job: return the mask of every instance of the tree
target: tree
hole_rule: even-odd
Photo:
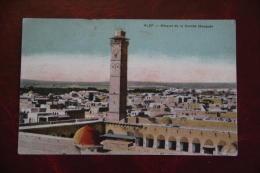
[[[104,100],[105,98],[105,96],[99,96],[99,97],[100,100]]]
[[[35,88],[33,86],[29,86],[28,88],[29,90],[33,90]]]

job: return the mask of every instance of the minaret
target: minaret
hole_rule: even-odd
[[[127,67],[128,49],[129,39],[125,37],[126,32],[122,31],[116,31],[114,37],[110,38],[111,51],[111,55],[110,76],[110,84],[109,105],[109,113],[107,119],[106,117],[106,121],[119,121],[125,117],[126,113],[126,107],[127,101],[126,103],[127,95]]]

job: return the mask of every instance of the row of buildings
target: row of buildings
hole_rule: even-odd
[[[161,93],[132,93],[127,95],[127,110],[126,115],[129,117],[141,116],[142,117],[164,117],[189,119],[215,121],[225,121],[236,122],[236,116],[237,108],[236,103],[237,101],[236,94],[222,95],[204,95],[196,93],[186,92],[176,93],[168,92],[175,89],[167,90]],[[107,117],[109,102],[109,95],[110,94],[96,91],[81,91],[77,92],[72,92],[62,95],[49,94],[48,96],[42,96],[36,93],[30,93],[32,94],[25,93],[20,96],[20,123],[34,123],[52,121],[74,119]],[[91,94],[92,96],[92,100],[88,99]]]

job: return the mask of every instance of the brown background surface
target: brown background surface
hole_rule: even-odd
[[[215,0],[200,0],[196,1],[188,0],[177,1],[169,0],[153,0],[149,1],[139,0],[131,0],[127,1],[117,0],[61,0],[57,1],[47,0],[42,1],[30,0],[0,0],[0,55],[1,59],[0,68],[1,72],[0,77],[1,94],[0,101],[0,172],[175,172],[260,172],[259,153],[260,144],[259,125],[259,93],[259,57],[259,25],[260,21],[259,17],[260,5],[259,0],[251,1]],[[237,26],[237,56],[238,86],[238,112],[239,153],[237,157],[197,156],[74,156],[20,155],[17,154],[18,117],[19,107],[19,88],[21,53],[22,18],[75,18],[98,19],[209,19],[235,19]]]

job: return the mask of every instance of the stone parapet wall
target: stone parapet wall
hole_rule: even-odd
[[[237,133],[225,131],[218,131],[191,129],[157,126],[152,126],[146,125],[140,126],[136,126],[136,124],[130,125],[132,124],[115,124],[117,123],[111,124],[110,123],[105,126],[107,132],[110,130],[112,130],[114,134],[121,134],[125,135],[130,134],[134,134],[134,136],[143,138],[143,147],[147,147],[147,139],[153,139],[153,144],[152,148],[158,148],[160,138],[163,138],[165,143],[164,148],[169,150],[169,139],[175,139],[176,143],[176,151],[181,151],[181,143],[183,139],[187,139],[188,147],[188,151],[186,152],[192,153],[194,147],[193,143],[200,143],[200,152],[203,153],[205,147],[214,148],[213,154],[220,154],[220,151],[218,151],[218,145],[224,145],[221,147],[229,146],[228,149],[232,145],[237,144]]]
[[[100,134],[104,134],[105,129],[104,128],[104,123],[102,122],[96,122],[92,123],[84,123],[82,124],[72,123],[69,125],[60,124],[59,126],[55,125],[57,126],[46,125],[46,127],[42,127],[40,128],[36,126],[33,126],[29,129],[19,130],[23,132],[24,132],[40,134],[55,136],[70,137],[72,138],[77,131],[78,130],[86,125],[88,125],[93,128]]]

